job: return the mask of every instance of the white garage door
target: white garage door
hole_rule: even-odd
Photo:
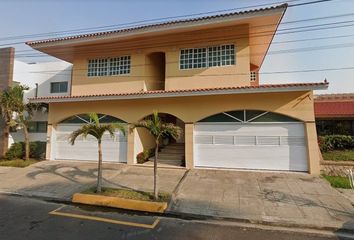
[[[58,124],[55,134],[55,141],[54,146],[55,150],[54,154],[54,158],[58,160],[75,160],[98,161],[98,144],[96,139],[88,135],[86,139],[81,136],[77,138],[74,145],[71,145],[68,140],[71,133],[80,127],[80,124]],[[102,151],[103,161],[118,162],[127,162],[127,141],[126,137],[121,133],[117,131],[113,139],[107,132],[103,137],[102,146]]]
[[[194,135],[194,163],[196,167],[227,168],[250,169],[278,170],[293,171],[308,171],[307,152],[304,127],[304,124],[300,122],[276,123],[246,122],[228,122],[217,123],[203,122],[195,124]]]

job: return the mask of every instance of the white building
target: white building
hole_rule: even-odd
[[[13,66],[13,84],[19,84],[28,86],[31,89],[25,93],[25,102],[28,97],[43,96],[47,96],[70,95],[71,78],[72,64],[62,61],[49,62],[29,63],[22,62],[15,59]],[[46,141],[47,135],[47,112],[37,112],[34,116],[29,128],[30,136],[30,141]],[[24,141],[23,130],[12,130],[10,133],[8,146],[10,147],[13,142]]]

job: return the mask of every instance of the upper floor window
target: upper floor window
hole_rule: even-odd
[[[50,92],[53,93],[66,93],[68,90],[68,82],[64,81],[66,82],[54,82],[50,83]]]
[[[203,48],[199,48],[181,49],[180,54],[180,69],[185,69],[202,68],[209,67],[224,66],[235,65],[235,47],[232,43],[228,45],[211,46]]]
[[[250,74],[250,81],[256,81],[257,79],[257,73],[253,71],[251,71]]]
[[[119,57],[108,58],[102,59],[92,59],[88,60],[88,76],[107,76],[122,75],[129,74],[130,72],[131,64],[131,60],[130,56],[121,56]]]

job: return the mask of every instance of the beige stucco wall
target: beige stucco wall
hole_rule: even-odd
[[[111,115],[121,119],[129,123],[137,121],[150,114],[155,110],[173,115],[185,122],[196,122],[208,116],[225,111],[245,109],[265,110],[279,113],[287,115],[303,121],[314,121],[313,104],[312,96],[310,92],[286,92],[284,93],[265,93],[203,96],[144,99],[128,100],[92,101],[64,103],[50,103],[50,109],[48,119],[48,123],[55,123],[76,114],[91,112],[96,112]]]
[[[91,45],[77,49],[74,55],[73,65],[72,86],[72,95],[103,94],[111,93],[132,92],[162,89],[164,85],[166,90],[179,89],[188,89],[250,85],[249,77],[250,65],[250,51],[248,33],[249,31],[247,23],[243,25],[203,30],[196,30],[189,32],[177,34],[169,34],[157,37],[144,39],[128,43]],[[180,49],[187,48],[214,46],[221,44],[235,44],[236,58],[236,64],[232,66],[217,67],[183,70],[179,70],[179,59]],[[88,59],[103,58],[120,56],[131,55],[131,71],[130,75],[89,77],[87,75]],[[164,83],[160,81],[161,72],[154,68],[155,64],[150,54],[156,52],[165,52],[166,72]]]
[[[314,109],[312,92],[307,92],[264,93],[246,94],[183,97],[149,99],[127,100],[95,101],[64,103],[51,103],[48,120],[50,124],[56,124],[66,118],[76,114],[80,114],[90,112],[96,112],[111,115],[121,119],[129,123],[134,123],[156,110],[160,112],[172,114],[185,122],[186,163],[187,168],[193,168],[193,123],[194,123],[208,116],[225,111],[248,109],[262,110],[274,112],[286,115],[300,120],[305,122],[305,126],[308,146],[309,168],[311,174],[319,174],[319,159],[316,130],[314,120]],[[134,136],[138,132],[133,132],[128,134],[128,164],[134,164],[136,154]],[[152,144],[148,139],[148,145]]]

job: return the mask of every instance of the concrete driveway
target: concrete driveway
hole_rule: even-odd
[[[328,227],[333,228],[347,228],[354,229],[354,209],[350,202],[329,185],[326,181],[320,178],[311,176],[307,174],[294,173],[251,172],[241,171],[209,170],[191,170],[182,181],[175,193],[172,203],[168,211],[196,215],[204,215],[218,217],[238,219],[261,223],[275,223],[286,226],[295,224],[300,226],[324,228]]]
[[[43,161],[24,168],[12,168],[0,167],[0,193],[10,193],[28,196],[32,196],[57,200],[71,200],[72,195],[85,189],[95,186],[97,178],[97,163],[66,161]],[[147,167],[129,166],[125,164],[113,164],[103,163],[103,185],[106,187],[115,187],[113,188],[124,187],[139,190],[152,191],[153,187],[153,168]],[[172,193],[185,173],[185,169],[159,169],[158,173],[159,179],[159,188],[163,191]]]

